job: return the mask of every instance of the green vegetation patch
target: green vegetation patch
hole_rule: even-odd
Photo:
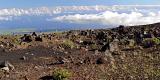
[[[158,38],[147,38],[143,40],[144,44],[146,42],[151,42],[157,45],[159,45],[160,43],[160,37],[156,37]]]
[[[55,69],[53,72],[53,78],[56,80],[67,80],[70,76],[71,78],[71,72],[66,69]]]
[[[60,45],[62,47],[66,49],[72,49],[76,47],[74,46],[76,46],[74,42],[68,39],[64,40]]]

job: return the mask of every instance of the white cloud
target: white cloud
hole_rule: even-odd
[[[13,17],[20,16],[29,15],[27,16],[35,15],[33,16],[47,15],[52,15],[61,13],[61,10],[57,9],[58,8],[54,9],[45,7],[40,7],[42,8],[36,8],[22,9],[17,8],[5,9],[0,9],[0,21],[8,21],[13,19]]]
[[[0,15],[0,21],[11,21],[12,20],[12,16],[2,17]]]
[[[94,23],[92,22],[96,23],[95,22],[106,25],[136,25],[149,24],[153,23],[160,22],[160,12],[156,13],[152,12],[148,13],[147,15],[139,12],[133,12],[126,14],[128,13],[121,13],[109,11],[107,11],[102,13],[96,14],[86,14],[82,15],[78,14],[72,15],[67,15],[61,16],[54,18],[50,19],[50,21],[54,20],[59,21],[65,21],[73,23],[92,23],[90,22]]]
[[[51,15],[52,14],[56,14],[60,13],[60,11],[56,9],[54,10],[53,8],[53,10],[46,7],[40,7],[42,8],[37,8],[23,9],[14,8],[10,9],[1,9],[0,12],[0,16],[16,16],[29,15],[42,15],[47,14]]]
[[[69,12],[69,13],[73,11],[73,12],[76,11],[110,11],[125,10],[133,10],[131,11],[137,10],[137,8],[145,7],[146,8],[160,7],[160,5],[120,5],[106,6],[100,5],[96,5],[94,6],[64,6],[50,7],[46,7],[32,8],[24,9],[18,8],[4,9],[0,9],[0,16],[14,16],[29,15],[42,15],[47,14],[52,15],[61,13],[65,12]]]
[[[94,6],[66,6],[48,7],[32,8],[24,9],[18,8],[4,9],[0,9],[0,19],[1,21],[4,20],[6,21],[11,20],[16,16],[21,16],[28,15],[28,16],[32,15],[36,16],[45,15],[50,15],[52,16],[56,14],[62,14],[60,13],[71,14],[71,13],[76,15],[66,15],[54,18],[55,19],[47,19],[50,20],[59,20],[72,22],[81,23],[86,23],[91,21],[92,22],[98,22],[104,24],[124,24],[128,25],[135,24],[140,24],[148,23],[149,21],[151,22],[149,23],[154,22],[149,20],[151,19],[155,21],[159,21],[159,14],[160,13],[150,12],[147,16],[144,14],[140,12],[145,12],[145,10],[149,11],[151,9],[160,8],[160,5],[116,5],[110,6],[96,5]],[[82,15],[77,13],[84,12],[86,11],[91,12],[93,11],[98,12],[102,12],[104,13],[94,14],[86,14]],[[132,11],[132,13],[119,13],[117,12],[122,10],[123,11]],[[155,16],[157,16],[158,14],[158,17]],[[116,12],[113,12],[114,11]],[[76,13],[78,14],[75,14]]]

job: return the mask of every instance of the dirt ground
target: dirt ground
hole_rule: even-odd
[[[0,62],[7,61],[12,64],[15,68],[7,72],[0,70],[0,80],[53,80],[52,76],[55,69],[59,68],[68,70],[71,74],[68,80],[159,80],[160,78],[160,38],[156,38],[154,37],[149,39],[150,43],[144,44],[148,46],[147,47],[143,45],[134,43],[130,44],[129,41],[135,38],[129,39],[128,37],[132,36],[135,31],[140,30],[139,27],[134,27],[128,28],[128,27],[123,30],[120,27],[120,31],[115,29],[109,30],[97,30],[91,31],[93,30],[83,31],[74,31],[50,34],[42,34],[38,37],[25,35],[25,36],[21,35],[10,35],[0,36]],[[118,44],[112,40],[116,36],[120,39]],[[154,34],[154,29],[160,28],[154,25],[153,24],[153,28],[149,27]],[[135,39],[141,40],[137,32],[138,38]],[[157,43],[155,44],[151,43],[154,41]],[[107,42],[111,42],[110,44],[107,44]],[[155,35],[158,36],[159,32]],[[110,46],[111,43],[114,45]],[[158,25],[160,24],[155,24]],[[23,36],[23,40],[22,37]]]
[[[94,54],[96,53],[92,51],[87,51],[73,50],[66,54],[61,52],[55,51],[51,48],[46,48],[41,46],[37,47],[36,47],[28,49],[5,52],[1,51],[0,54],[0,60],[6,60],[10,62],[15,66],[14,70],[4,74],[5,75],[1,75],[1,80],[43,80],[40,78],[47,76],[51,76],[54,69],[57,68],[63,68],[67,69],[72,72],[72,77],[70,77],[70,80],[115,80],[119,79],[128,80],[139,80],[143,79],[152,80],[159,80],[160,76],[159,71],[160,73],[160,66],[159,59],[160,61],[160,56],[159,54],[160,50],[159,46],[156,50],[152,49],[140,50],[139,49],[132,51],[122,51],[121,54],[117,55],[113,55],[113,61],[109,60],[112,58],[106,57],[105,53]],[[57,58],[58,58],[61,57],[65,58],[70,61],[63,64],[53,64],[57,62]],[[104,58],[109,59],[103,64],[96,64],[96,60],[99,58]],[[24,60],[20,59],[24,56],[27,58]],[[81,63],[81,61],[85,61],[86,62]],[[48,80],[50,79],[45,79]]]

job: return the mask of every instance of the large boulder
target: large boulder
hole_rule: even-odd
[[[42,42],[43,40],[41,36],[37,36],[36,38],[35,36],[35,41],[39,41]]]
[[[160,37],[160,31],[159,30],[155,30],[153,33],[154,36],[156,37]]]
[[[119,51],[119,40],[118,39],[114,39],[109,45],[109,49],[112,53],[113,52]]]
[[[25,33],[23,37],[21,37],[21,41],[24,42],[31,42],[32,40],[31,36],[26,34]]]
[[[144,32],[143,37],[144,38],[152,38],[152,34],[148,32]]]
[[[110,49],[110,47],[109,43],[106,43],[103,47],[102,45],[101,51],[103,51],[103,52]]]
[[[103,31],[99,32],[98,33],[96,36],[96,39],[101,40],[103,40],[107,38],[107,34]]]
[[[118,28],[118,33],[121,35],[125,33],[124,29],[124,25],[120,25]]]
[[[134,37],[136,44],[141,44],[143,40],[142,35],[140,32],[135,32],[134,35]]]

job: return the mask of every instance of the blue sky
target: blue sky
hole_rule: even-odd
[[[60,6],[65,6],[80,5],[135,5],[133,4],[144,5],[148,4],[152,5],[156,5],[160,4],[160,0],[0,0],[0,8],[14,8],[12,7],[21,8],[37,7],[47,6],[45,7]]]
[[[13,33],[15,29],[21,29],[19,30],[26,28],[30,30],[31,29],[38,31],[44,29],[48,30],[49,29],[61,29],[65,30],[70,29],[99,28],[103,28],[114,27],[120,25],[139,25],[150,24],[160,22],[160,0],[0,0],[0,34],[2,30],[4,33],[5,31],[13,29]],[[113,5],[122,5],[120,6],[111,6]],[[122,6],[124,5],[133,5],[131,6]],[[51,7],[56,7],[54,8],[49,8]],[[63,6],[67,6],[68,7],[63,7]],[[100,5],[105,5],[103,6]],[[157,5],[155,6],[152,5]]]

